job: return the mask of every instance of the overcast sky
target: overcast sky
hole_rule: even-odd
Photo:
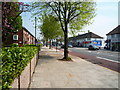
[[[90,25],[85,27],[83,30],[84,32],[85,30],[86,34],[89,29],[90,31],[99,35],[105,38],[106,40],[106,34],[112,30],[116,27],[118,26],[118,4],[117,0],[113,0],[112,2],[107,1],[105,2],[97,2],[97,4],[96,9],[97,7],[96,14],[97,14],[93,19],[94,22]],[[33,23],[35,23],[30,20],[31,16],[31,14],[29,13],[22,13],[21,15],[23,19],[23,26],[26,28],[34,35],[34,29],[35,31],[34,27]],[[40,33],[38,29],[37,31],[37,37],[40,37],[39,33]],[[79,34],[82,34],[80,31]]]

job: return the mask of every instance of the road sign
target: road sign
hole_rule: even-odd
[[[93,42],[92,40],[92,44],[98,46],[102,46],[102,41],[98,40],[94,40]]]

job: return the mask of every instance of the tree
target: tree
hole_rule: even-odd
[[[68,28],[72,30],[78,30],[82,28],[84,26],[90,23],[90,21],[95,15],[94,11],[95,11],[94,5],[95,7],[95,2],[79,2],[79,0],[76,2],[74,2],[70,0],[68,0],[68,2],[64,0],[64,1],[61,2],[58,0],[55,2],[37,2],[32,4],[33,6],[32,8],[37,10],[37,12],[34,12],[36,16],[37,15],[39,14],[40,16],[40,13],[45,12],[49,14],[50,13],[51,13],[57,17],[58,17],[58,19],[61,25],[61,27],[64,33],[64,42],[65,46],[64,51],[64,58],[62,58],[67,60],[68,56],[68,30],[69,32]],[[69,28],[68,26],[69,24]]]
[[[27,9],[26,9],[28,5],[21,2],[2,2],[2,37],[3,45],[8,43],[7,42],[7,41],[10,35],[11,35],[18,30],[21,30],[22,28],[22,19],[20,15],[21,13],[27,11]]]
[[[56,22],[56,18],[54,16],[50,15],[46,15],[42,16],[42,20],[41,18],[42,24],[38,27],[40,27],[40,30],[45,39],[50,41],[50,49],[51,47],[51,40],[57,38],[55,37],[59,37],[63,36],[63,34],[62,30],[59,29],[61,29],[60,24],[57,20]]]

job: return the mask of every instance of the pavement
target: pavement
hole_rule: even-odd
[[[106,68],[92,63],[80,58],[75,56],[69,55],[72,59],[74,61],[63,61],[57,60],[63,58],[63,51],[59,50],[58,49],[56,53],[56,49],[52,48],[53,49],[50,49],[47,47],[42,47],[41,51],[40,52],[40,57],[39,59],[36,67],[35,72],[33,75],[31,83],[30,88],[118,88],[118,79],[120,79],[118,76],[120,73],[116,72]]]

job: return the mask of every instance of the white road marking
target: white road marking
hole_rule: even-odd
[[[111,56],[115,56],[113,55],[108,55]]]
[[[91,53],[91,51],[87,51],[90,53]]]
[[[110,59],[99,57],[95,57],[98,58],[110,61],[120,63],[119,61],[115,61]]]

